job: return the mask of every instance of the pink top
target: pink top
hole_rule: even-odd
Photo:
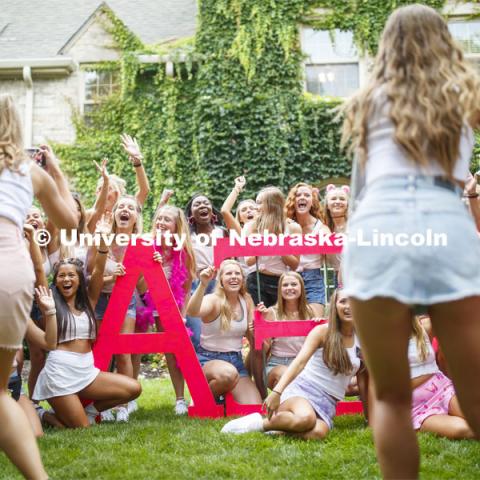
[[[302,336],[295,336],[291,337],[284,337],[272,338],[271,351],[271,355],[279,357],[287,357],[289,358],[296,357],[303,345],[306,337]],[[275,309],[272,309],[274,316],[274,320],[278,320],[276,317],[276,313]]]

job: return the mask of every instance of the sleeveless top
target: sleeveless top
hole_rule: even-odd
[[[428,353],[427,358],[423,362],[420,358],[420,353],[417,348],[417,343],[413,337],[410,338],[408,346],[408,357],[410,368],[410,373],[411,379],[413,379],[423,375],[438,373],[439,368],[436,362],[435,353],[428,337],[425,332],[424,337],[427,345]]]
[[[284,273],[291,270],[282,260],[282,256],[258,256],[258,268],[259,272],[266,271],[276,276],[280,276]],[[284,234],[289,235],[290,233],[287,224]]]
[[[347,388],[351,379],[357,372],[360,366],[359,349],[359,344],[356,336],[354,336],[354,345],[346,349],[353,367],[353,371],[346,375],[340,373],[336,375],[327,367],[323,359],[323,348],[317,349],[312,356],[299,376],[318,389],[328,394],[338,400],[343,399]]]
[[[15,172],[6,167],[3,170],[0,175],[0,217],[6,218],[18,226],[22,230],[28,211],[32,205],[33,199],[33,188],[30,171],[30,165],[24,161],[19,167],[19,171]]]
[[[193,251],[196,263],[197,273],[204,269],[212,265],[214,261],[214,245],[210,245],[206,246],[202,245],[198,240],[198,234],[193,232],[191,236]],[[222,238],[224,234],[223,230],[219,227],[215,226],[211,234],[212,238]],[[215,240],[213,240],[214,244]]]
[[[301,255],[299,265],[297,269],[300,272],[306,270],[310,270],[322,268],[323,262],[323,254],[309,254],[307,255]],[[317,219],[311,233],[312,235],[318,234],[321,230],[323,226],[321,220]]]
[[[285,357],[289,358],[296,357],[303,345],[306,337],[304,336],[294,336],[290,337],[276,337],[272,338],[271,349],[271,355],[278,357]],[[278,321],[275,310],[273,308],[274,321]]]
[[[82,339],[91,340],[95,339],[94,333],[93,329],[91,334],[89,334],[90,324],[88,316],[86,312],[82,312],[80,315],[72,314],[75,322],[75,327],[67,330],[64,339],[59,339],[58,344],[63,343],[78,339]]]
[[[391,104],[384,92],[381,88],[374,98],[375,105],[369,120],[367,147],[368,151],[368,158],[365,172],[367,185],[382,176],[403,175],[445,176],[445,172],[434,158],[429,158],[429,163],[427,167],[422,167],[413,163],[403,148],[394,141],[395,127],[389,116]],[[459,156],[453,170],[453,177],[463,182],[467,179],[474,141],[473,130],[465,124],[460,138],[459,151]]]
[[[248,315],[246,302],[244,298],[240,297],[240,302],[242,309],[242,316],[241,320],[231,320],[230,325],[230,329],[226,331],[221,330],[220,316],[211,322],[207,323],[202,321],[201,325],[200,346],[207,350],[217,352],[241,352],[242,348],[242,341],[248,329]]]

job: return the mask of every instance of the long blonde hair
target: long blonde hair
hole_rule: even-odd
[[[330,307],[328,321],[328,326],[323,353],[323,359],[328,368],[333,371],[334,375],[341,374],[347,375],[351,373],[353,368],[350,358],[343,342],[343,337],[341,331],[341,321],[336,306],[339,289],[336,289],[333,293],[330,299]]]
[[[314,313],[311,307],[307,302],[304,283],[302,276],[299,273],[291,271],[293,272],[285,272],[280,276],[278,286],[278,294],[277,303],[274,307],[276,312],[276,316],[278,320],[283,320],[287,318],[285,310],[285,301],[282,295],[282,288],[283,282],[286,277],[294,277],[299,283],[301,287],[301,292],[300,296],[298,300],[298,307],[299,319],[304,320],[310,319],[314,317]]]
[[[461,49],[453,39],[443,18],[433,8],[416,4],[397,9],[390,15],[383,32],[371,76],[366,87],[344,105],[345,120],[343,126],[342,143],[343,147],[351,140],[350,151],[358,153],[361,166],[365,164],[367,157],[368,120],[377,105],[378,95],[382,90],[391,105],[389,115],[395,127],[394,140],[404,148],[413,163],[425,167],[430,158],[434,158],[450,177],[459,153],[459,141],[466,121],[474,128],[480,123],[480,78],[465,60]]]
[[[24,145],[23,132],[22,127],[21,118],[12,96],[8,94],[0,94],[0,175],[5,167],[13,171],[18,171],[20,164],[28,159],[23,149]]]
[[[196,276],[196,264],[191,239],[190,230],[183,212],[180,208],[170,205],[165,205],[159,208],[158,207],[152,222],[152,234],[156,236],[156,223],[161,212],[169,211],[175,219],[176,234],[185,239],[183,249],[186,259],[185,263],[189,274],[189,281],[193,280]]]
[[[271,186],[261,189],[257,197],[263,194],[262,209],[255,220],[254,229],[255,233],[263,234],[265,230],[270,233],[277,234],[284,233],[286,229],[286,220],[284,212],[285,202],[285,198],[281,190],[276,187]]]
[[[239,262],[232,259],[226,259],[221,264],[218,273],[217,282],[215,288],[214,294],[219,297],[221,301],[220,312],[220,319],[221,331],[226,331],[230,330],[233,313],[230,303],[228,302],[222,281],[222,276],[227,266],[233,265],[237,266],[241,273],[242,279],[242,283],[239,292],[240,297],[246,299],[249,295],[247,292],[244,272]],[[246,322],[249,322],[248,317]]]
[[[418,316],[413,316],[412,321],[412,338],[415,340],[418,354],[421,361],[425,361],[428,356],[428,349],[427,342],[425,336],[426,334],[419,320]]]
[[[112,210],[112,216],[113,220],[112,225],[112,233],[117,233],[117,223],[115,217],[116,211],[118,207],[122,200],[126,199],[134,201],[136,209],[137,217],[136,223],[134,224],[132,233],[141,234],[143,230],[143,223],[142,208],[135,196],[129,195],[123,195],[119,197]]]

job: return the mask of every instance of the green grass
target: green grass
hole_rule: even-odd
[[[259,434],[237,436],[220,434],[220,429],[227,420],[205,420],[176,417],[173,413],[173,396],[169,379],[143,381],[144,391],[139,401],[141,409],[132,416],[128,424],[103,424],[90,429],[71,431],[48,431],[39,443],[45,465],[52,479],[245,479],[254,480],[266,478],[273,479],[359,479],[380,477],[374,454],[371,432],[364,427],[363,417],[357,416],[340,417],[335,420],[335,428],[323,443],[306,442],[286,437],[276,437]],[[422,466],[421,479],[480,479],[480,443],[464,441],[452,442],[421,433]],[[0,479],[21,478],[0,452]]]

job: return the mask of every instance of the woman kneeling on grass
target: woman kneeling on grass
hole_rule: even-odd
[[[97,301],[103,282],[103,273],[106,257],[101,247],[95,263],[95,267],[87,289],[83,271],[83,263],[77,259],[65,259],[57,263],[54,269],[53,292],[58,330],[57,349],[49,353],[45,366],[38,378],[33,396],[33,400],[47,400],[54,410],[56,417],[68,428],[87,427],[95,422],[99,412],[137,398],[141,392],[141,387],[138,382],[124,375],[104,372],[95,367],[91,344],[96,339],[96,323],[93,308]],[[80,399],[91,399],[95,401],[84,409]]]
[[[243,337],[248,335],[252,319],[253,308],[253,302],[246,290],[244,274],[240,264],[235,260],[226,260],[221,263],[214,293],[204,296],[206,290],[209,283],[215,276],[215,267],[209,267],[200,273],[200,284],[190,299],[187,309],[187,314],[196,317],[200,317],[202,322],[201,327],[200,345],[197,350],[197,355],[213,394],[217,397],[230,391],[236,401],[243,404],[256,404],[261,403],[261,398],[257,389],[247,373],[242,357],[242,347]]]
[[[223,427],[222,433],[238,433],[280,431],[308,440],[322,440],[333,427],[333,420],[336,410],[336,403],[344,398],[346,390],[352,377],[360,369],[359,345],[355,335],[350,307],[347,298],[341,290],[336,290],[331,298],[331,305],[328,325],[317,326],[308,335],[302,348],[265,401],[268,416],[264,419],[258,412],[229,422]]]

